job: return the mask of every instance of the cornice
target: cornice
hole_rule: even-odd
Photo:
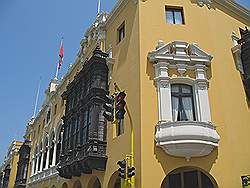
[[[106,27],[112,23],[113,21],[121,11],[124,6],[130,1],[128,0],[118,0],[118,1],[113,8],[110,13],[108,17],[107,21],[105,25]]]
[[[246,23],[250,24],[250,11],[246,8],[242,6],[236,2],[232,0],[191,0],[192,3],[196,3],[198,6],[203,7],[205,4],[209,9],[212,8],[216,8],[216,4],[221,6],[226,10],[240,17],[241,19],[245,20]]]
[[[236,2],[232,0],[212,0],[216,3],[220,5],[226,9],[240,17],[245,20],[248,24],[249,26],[250,22],[250,11]]]
[[[119,14],[123,8],[124,7],[127,5],[129,1],[132,1],[135,5],[138,4],[138,3],[140,0],[118,0],[118,1],[113,8],[110,13],[108,17],[107,21],[105,25],[106,27],[110,25],[116,18]],[[145,2],[143,1],[147,1],[145,0],[141,0],[141,1]]]

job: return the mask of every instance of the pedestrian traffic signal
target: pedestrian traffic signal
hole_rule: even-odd
[[[135,176],[135,171],[134,173],[135,167],[128,167],[127,170],[127,177],[129,178],[133,178],[131,177]]]
[[[245,186],[246,186],[250,185],[250,176],[241,176],[242,181],[242,185]]]
[[[119,177],[123,179],[126,179],[126,173],[127,163],[125,159],[123,160],[117,162],[117,163],[119,166],[118,173],[119,171]]]
[[[105,102],[103,106],[105,110],[103,113],[103,116],[108,120],[106,121],[110,121],[110,122],[114,121],[114,97],[112,96],[106,95],[105,98]]]
[[[115,112],[116,110],[115,115],[116,119],[119,120],[124,119],[124,116],[126,112],[125,110],[125,106],[126,104],[125,99],[126,95],[125,92],[119,92],[116,97],[116,99],[115,104],[116,102],[115,108]]]

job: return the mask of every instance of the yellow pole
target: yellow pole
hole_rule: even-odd
[[[131,115],[129,110],[127,106],[127,104],[125,107],[129,117],[131,129],[131,155],[130,157],[131,167],[134,167],[134,128]],[[130,185],[131,188],[135,188],[135,178],[134,176],[131,178]],[[121,91],[117,84],[115,83],[114,82],[115,90],[116,91]],[[127,180],[124,181],[127,182]]]

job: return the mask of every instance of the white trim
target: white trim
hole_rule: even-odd
[[[184,157],[188,159],[192,157],[198,157],[205,156],[211,153],[214,148],[218,147],[218,143],[220,139],[220,137],[216,131],[214,126],[210,123],[191,121],[186,121],[182,122],[168,122],[157,125],[156,137],[155,135],[157,145],[163,148],[165,152],[171,155],[180,157]]]
[[[159,41],[156,50],[149,53],[148,58],[154,63],[155,73],[155,81],[157,86],[158,106],[158,120],[156,134],[156,139],[157,145],[163,148],[169,155],[179,156],[188,158],[193,157],[208,155],[214,148],[218,146],[219,136],[211,122],[210,105],[209,107],[208,90],[209,84],[206,73],[207,70],[211,64],[212,56],[208,54],[197,46],[197,44],[191,44],[181,41],[175,41],[165,45],[163,41]],[[171,84],[175,83],[180,83],[190,85],[192,86],[193,90],[196,121],[188,122],[173,122],[172,115],[171,92]],[[170,77],[168,73],[169,69],[174,69],[180,74],[176,77]],[[195,74],[195,78],[186,77],[184,75],[187,70],[191,70]]]

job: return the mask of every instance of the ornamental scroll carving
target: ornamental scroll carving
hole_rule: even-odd
[[[213,1],[211,0],[196,0],[198,5],[201,7],[203,7],[205,4],[208,8],[209,9],[213,8],[212,7],[212,5]]]

